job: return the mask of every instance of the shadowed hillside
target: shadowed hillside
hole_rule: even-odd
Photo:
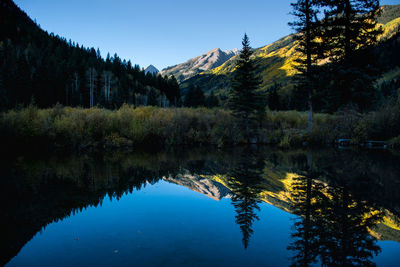
[[[99,49],[91,48],[86,48],[82,45],[44,30],[38,25],[11,0],[0,0],[0,110],[14,108],[18,105],[24,105],[34,102],[40,107],[49,107],[59,103],[64,105],[90,107],[98,105],[109,108],[114,108],[126,103],[138,105],[157,105],[161,102],[164,107],[168,102],[174,106],[179,98],[179,87],[175,79],[164,79],[153,70],[149,73],[128,61],[119,58],[117,54],[102,59]]]

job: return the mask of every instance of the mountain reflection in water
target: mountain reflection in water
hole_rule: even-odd
[[[255,223],[263,224],[258,215],[261,207],[268,203],[295,215],[290,242],[284,255],[290,258],[292,266],[305,266],[316,264],[331,266],[363,266],[374,265],[374,257],[381,252],[378,240],[389,240],[400,242],[400,173],[399,158],[388,152],[366,152],[327,150],[323,151],[278,151],[261,148],[244,147],[239,149],[210,151],[206,149],[152,153],[140,152],[129,154],[112,154],[100,157],[88,156],[62,158],[58,157],[40,159],[20,158],[2,162],[1,171],[2,202],[6,204],[3,210],[1,249],[1,264],[5,264],[18,254],[22,247],[47,225],[65,219],[90,206],[101,206],[105,196],[118,199],[127,193],[132,194],[149,184],[154,185],[161,180],[186,187],[216,200],[229,198],[234,211],[233,219],[241,231],[243,248],[247,249],[251,244],[252,237],[262,233],[255,231]]]

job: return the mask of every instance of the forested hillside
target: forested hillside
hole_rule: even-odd
[[[262,78],[262,82],[261,89],[266,93],[271,109],[285,110],[290,109],[303,110],[305,101],[302,98],[302,92],[296,92],[292,78],[297,72],[295,68],[295,60],[299,57],[296,49],[298,45],[293,35],[289,35],[267,46],[255,49],[253,59],[256,65],[256,71]],[[382,26],[383,32],[379,38],[379,42],[376,46],[365,51],[360,51],[357,60],[362,64],[370,65],[375,71],[369,74],[372,78],[377,79],[376,88],[373,99],[375,104],[379,103],[383,98],[399,87],[400,63],[400,58],[399,54],[400,48],[399,36],[400,22],[400,5],[393,6],[382,6],[382,11],[377,20],[379,26]],[[233,57],[221,66],[204,72],[186,81],[181,84],[182,92],[186,93],[188,89],[191,85],[198,86],[206,93],[213,92],[218,95],[223,99],[227,98],[231,86],[230,82],[233,76],[236,64],[236,57]],[[322,88],[315,99],[321,102],[316,104],[317,111],[334,111],[341,102],[334,106],[326,106],[323,102],[328,102],[333,99],[320,99],[326,95],[332,77],[325,77],[326,84],[320,84]],[[319,65],[324,65],[327,61],[322,59]]]
[[[100,51],[93,48],[86,48],[82,45],[43,30],[10,0],[0,0],[0,109],[7,109],[28,104],[33,101],[40,107],[48,107],[58,103],[66,105],[89,107],[98,105],[110,108],[120,107],[124,102],[139,105],[157,105],[161,106],[176,105],[180,99],[179,86],[174,78],[164,78],[159,75],[146,74],[138,65],[134,65],[129,61],[123,60],[116,54],[105,59],[101,57]]]

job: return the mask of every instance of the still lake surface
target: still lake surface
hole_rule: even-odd
[[[227,150],[203,149],[156,152],[142,152],[76,156],[29,156],[12,158],[0,164],[1,199],[3,204],[1,250],[0,264],[7,266],[264,266],[314,265],[339,266],[400,266],[400,156],[387,151],[319,150],[280,151],[267,148],[245,147]]]

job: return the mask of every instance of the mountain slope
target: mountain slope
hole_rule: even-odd
[[[264,171],[269,170],[265,173],[264,180],[258,186],[263,189],[257,197],[257,199],[274,206],[286,212],[294,214],[294,210],[293,206],[294,202],[294,186],[299,175],[295,173],[290,173],[280,170],[275,170],[266,168]],[[218,201],[224,198],[229,198],[234,194],[229,185],[233,178],[226,175],[193,175],[185,174],[177,177],[173,177],[163,178],[165,181],[183,186],[191,190],[199,193]],[[388,210],[384,210],[385,215],[373,229],[369,229],[369,233],[380,240],[392,240],[400,243],[400,226],[398,223],[398,219],[393,213]],[[315,181],[319,183],[324,183],[321,181]]]
[[[296,51],[297,43],[294,39],[292,34],[264,47],[255,49],[253,58],[256,65],[258,74],[261,76],[263,81],[261,87],[265,91],[275,83],[279,83],[282,87],[280,95],[289,95],[293,86],[290,78],[296,73],[294,68],[295,60],[298,55]],[[217,94],[222,95],[226,95],[230,87],[230,80],[234,71],[237,57],[233,57],[220,66],[203,72],[195,76],[182,82],[181,87],[184,94],[190,84],[198,85],[206,92],[213,91]],[[392,38],[398,31],[400,24],[400,4],[393,6],[382,6],[382,12],[377,22],[383,27],[384,32],[380,39],[382,41]]]
[[[93,48],[86,48],[79,44],[72,41],[45,31],[37,24],[11,0],[0,0],[0,111],[12,108],[19,104],[26,105],[33,101],[40,107],[50,107],[58,103],[65,105],[87,107],[97,105],[110,108],[118,107],[125,103],[134,103],[140,106],[139,100],[149,95],[149,88],[153,88],[161,96],[165,95],[172,104],[179,97],[176,92],[180,91],[174,80],[160,77],[147,77],[144,71],[129,61],[124,60],[115,55],[106,59],[102,58],[100,51]],[[144,96],[136,99],[136,95]]]
[[[206,178],[201,175],[195,175],[197,174],[192,175],[188,173],[180,175],[177,177],[167,177],[163,178],[165,181],[186,187],[194,191],[202,194],[215,200],[220,200],[223,198],[230,196],[230,190],[223,185],[216,181]]]
[[[167,75],[167,76],[174,75],[179,82],[182,82],[194,76],[199,73],[218,67],[234,56],[238,54],[238,50],[236,49],[226,51],[222,51],[220,48],[216,48],[202,55],[189,60],[187,62],[166,68],[161,71],[162,76]]]

